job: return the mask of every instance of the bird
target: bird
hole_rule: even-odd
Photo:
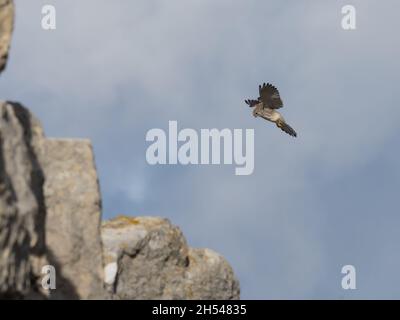
[[[249,99],[245,100],[245,102],[249,107],[253,108],[253,116],[256,117],[260,116],[264,119],[272,122],[276,124],[278,128],[279,128],[288,134],[294,137],[297,137],[297,133],[292,127],[288,125],[283,117],[277,110],[283,107],[283,103],[278,90],[276,87],[269,83],[263,83],[263,85],[259,85],[259,96],[257,100]]]

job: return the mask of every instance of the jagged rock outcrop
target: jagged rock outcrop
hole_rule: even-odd
[[[178,227],[174,226],[166,219],[151,217],[126,217],[122,216],[103,223],[102,234],[104,249],[105,273],[105,280],[109,292],[113,299],[239,299],[239,286],[232,269],[223,257],[209,249],[193,249],[188,247],[185,239]]]
[[[26,296],[31,293],[31,289],[38,271],[35,267],[35,261],[44,255],[44,223],[45,214],[42,187],[44,179],[43,172],[38,157],[43,139],[42,129],[37,120],[24,108],[20,105],[15,103],[0,103],[0,296],[13,297]]]
[[[0,296],[12,298],[32,298],[79,299],[100,298],[104,297],[103,278],[102,248],[100,234],[101,210],[101,202],[96,170],[90,141],[83,140],[46,139],[38,120],[19,103],[0,103]],[[44,265],[53,265],[56,271],[56,290],[43,291],[41,285],[41,270]]]
[[[56,264],[60,274],[57,283],[57,289],[53,294],[53,298],[103,298],[103,275],[102,248],[100,234],[101,212],[101,200],[99,187],[91,142],[87,140],[73,139],[46,139],[43,144],[41,161],[45,177],[44,190],[44,195],[46,206],[46,225],[45,232],[46,236],[47,252],[51,264]]]
[[[235,276],[232,268],[223,256],[210,249],[204,248],[189,248],[189,253],[188,257],[190,264],[186,274],[185,280],[186,294],[183,299],[217,300],[223,300],[240,299],[240,288],[238,280]]]
[[[0,72],[2,72],[6,66],[11,39],[13,29],[14,17],[14,5],[12,0],[0,0]]]

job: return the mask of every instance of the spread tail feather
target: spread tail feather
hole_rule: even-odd
[[[276,123],[277,126],[282,130],[288,134],[294,137],[297,137],[297,134],[294,129],[290,126],[284,121],[282,120],[278,120]]]

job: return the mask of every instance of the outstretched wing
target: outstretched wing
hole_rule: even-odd
[[[265,84],[265,83],[261,86],[260,84],[259,89],[260,101],[264,102],[263,103],[264,108],[277,109],[283,107],[283,103],[280,97],[279,92],[276,87],[275,87],[271,84]]]

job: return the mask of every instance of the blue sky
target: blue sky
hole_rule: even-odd
[[[400,115],[398,88],[400,77],[400,45],[396,32],[400,26],[398,1],[282,1],[141,0],[135,1],[119,0],[17,1],[17,19],[10,60],[6,72],[0,76],[1,98],[19,101],[31,109],[40,119],[49,137],[88,137],[93,142],[100,179],[105,219],[119,214],[163,216],[181,227],[191,246],[212,248],[226,257],[240,280],[243,298],[267,299],[322,298],[399,298],[400,276],[400,247],[398,191],[400,186],[399,153]],[[151,166],[146,163],[146,132],[153,128],[167,129],[169,120],[177,120],[179,128],[253,128],[255,132],[255,170],[252,176],[234,176],[234,166]],[[271,82],[278,87],[284,102],[283,115],[300,135],[294,140],[264,120],[253,118],[243,99],[257,96],[257,85],[263,82]],[[41,30],[41,6],[52,3],[57,8],[57,31]],[[344,291],[341,287],[341,266],[353,264],[357,271],[357,291]],[[357,12],[357,30],[345,31],[341,28],[341,7],[347,4],[355,5]]]

